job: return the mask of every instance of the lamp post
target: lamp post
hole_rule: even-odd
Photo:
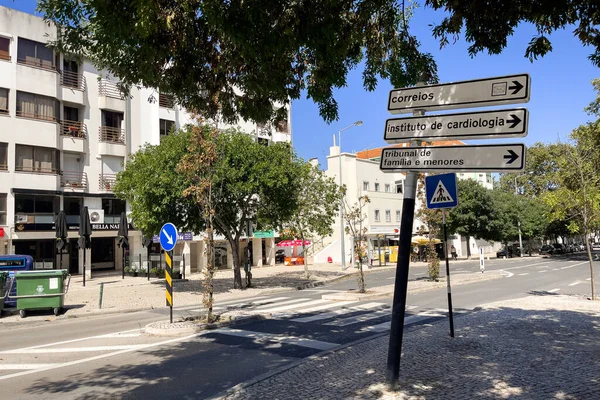
[[[343,194],[340,198],[340,224],[341,230],[340,234],[341,240],[341,266],[342,270],[346,270],[345,249],[344,221],[343,219],[344,215],[344,207]],[[359,120],[348,126],[338,131],[339,160],[339,171],[340,189],[342,186],[342,162],[341,133],[344,131],[353,127],[362,125],[362,121]]]

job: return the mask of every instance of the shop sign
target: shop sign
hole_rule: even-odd
[[[270,231],[254,231],[253,233],[253,237],[256,238],[273,238],[274,236],[274,231],[272,230],[268,230]]]

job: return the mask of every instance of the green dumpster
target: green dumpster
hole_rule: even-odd
[[[2,312],[4,308],[4,299],[6,295],[7,291],[7,287],[9,274],[7,271],[0,271],[0,317],[2,314]]]
[[[21,318],[24,318],[28,310],[53,310],[54,315],[58,315],[61,311],[64,305],[64,297],[68,290],[70,280],[70,276],[67,270],[52,270],[48,271],[24,271],[15,273],[14,281],[17,286],[17,295],[14,297],[17,301],[17,305]]]

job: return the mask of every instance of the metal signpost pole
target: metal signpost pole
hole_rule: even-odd
[[[447,287],[448,306],[449,314],[450,334],[451,338],[455,336],[454,331],[453,310],[452,303],[451,287],[450,280],[450,272],[448,254],[448,248],[447,243],[448,239],[447,235],[446,216],[446,208],[442,209],[443,223],[444,247],[445,261],[446,265]]]

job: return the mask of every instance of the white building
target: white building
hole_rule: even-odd
[[[116,243],[120,212],[128,210],[128,205],[115,197],[112,191],[116,174],[124,168],[128,154],[137,151],[144,143],[159,144],[161,135],[167,134],[173,126],[180,127],[191,121],[186,111],[173,104],[168,96],[156,93],[153,89],[133,89],[130,98],[124,99],[117,87],[118,79],[95,69],[91,63],[80,64],[46,47],[46,43],[56,37],[56,29],[38,17],[0,6],[0,254],[12,253],[33,255],[37,268],[51,268],[55,254],[54,217],[61,210],[65,211],[69,228],[69,242],[63,257],[63,267],[76,274],[83,271],[82,253],[77,247],[79,213],[82,206],[88,206],[93,223],[92,246],[87,255],[88,265],[86,270],[121,270],[122,254]],[[288,109],[288,121],[269,129],[243,120],[237,125],[245,131],[254,133],[259,141],[291,141],[291,113]],[[189,253],[188,264],[202,265],[202,245],[199,236],[195,241],[185,234],[186,240],[176,250],[176,254]],[[264,249],[270,256],[267,262],[274,263],[274,238],[258,239],[253,243],[256,265]],[[139,254],[147,252],[141,245],[141,233],[130,229],[130,258],[135,261]],[[231,265],[231,254],[224,245],[223,261]],[[159,101],[153,102],[147,100],[153,96]]]
[[[379,167],[382,148],[377,148],[358,152],[356,154],[342,153],[342,184],[347,186],[346,200],[351,205],[355,203],[358,197],[367,195],[371,201],[365,208],[364,213],[366,217],[364,223],[368,230],[367,235],[369,258],[375,260],[381,258],[395,263],[402,209],[405,173],[398,173],[382,172]],[[339,214],[334,225],[334,234],[328,238],[324,238],[324,247],[315,255],[315,262],[326,262],[330,257],[333,262],[341,262],[341,227]],[[466,238],[462,238],[458,235],[451,235],[449,239],[449,246],[453,244],[456,248],[459,256],[467,256],[467,246],[471,246],[473,255],[479,246],[490,246],[486,241],[476,241],[473,237],[467,242]],[[326,175],[335,178],[336,182],[340,184],[339,177],[340,158],[338,146],[332,146],[327,161]],[[457,173],[458,179],[474,179],[488,189],[494,188],[491,173]],[[351,236],[344,234],[345,240],[344,244],[347,266],[352,261],[352,249]],[[464,145],[462,141],[454,140],[434,142],[433,146]],[[424,224],[416,216],[413,223],[413,235],[417,235]],[[415,213],[424,205],[417,197],[415,204]],[[403,143],[394,146],[403,147],[409,144]]]

